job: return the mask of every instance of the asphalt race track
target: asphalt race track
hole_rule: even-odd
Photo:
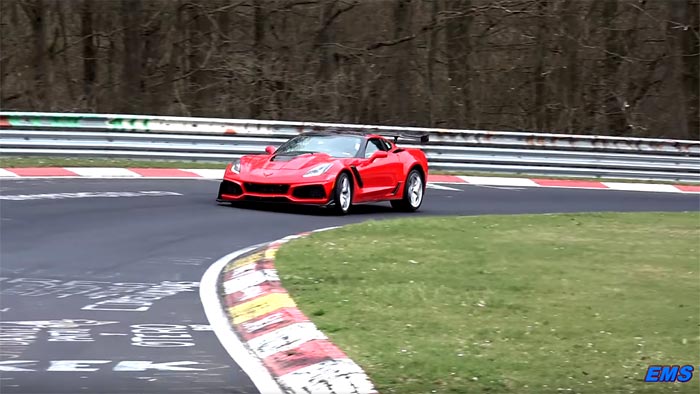
[[[208,180],[19,179],[2,181],[0,220],[0,393],[253,393],[257,391],[220,344],[208,325],[199,297],[198,284],[205,270],[217,259],[237,249],[303,231],[367,220],[426,215],[453,215],[601,211],[684,211],[700,209],[700,195],[599,190],[525,188],[447,185],[448,189],[428,189],[422,211],[412,214],[393,212],[388,203],[358,206],[350,216],[334,217],[316,209],[294,209],[272,206],[236,208],[214,202],[219,182]]]

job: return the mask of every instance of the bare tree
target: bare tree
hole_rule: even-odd
[[[143,3],[139,0],[122,0],[120,14],[122,26],[125,28],[123,35],[123,53],[122,58],[123,62],[121,76],[121,107],[123,112],[128,113],[138,112],[142,108],[143,94],[142,83],[143,85],[143,65],[142,61],[143,51],[143,42],[141,39],[143,14],[142,13],[142,7]]]
[[[700,138],[700,115],[698,111],[699,83],[699,73],[700,52],[698,22],[699,4],[698,0],[670,0],[667,4],[669,16],[666,26],[670,49],[675,54],[672,58],[674,73],[673,78],[681,97],[678,103],[678,118],[684,120],[676,124],[679,130],[678,135],[682,137],[695,139]]]
[[[93,94],[97,76],[97,56],[95,44],[95,40],[93,28],[93,11],[92,13],[93,2],[89,0],[83,0],[81,10],[81,34],[83,42],[83,48],[82,52],[83,60],[83,92],[85,101],[88,107],[94,108],[95,103]]]

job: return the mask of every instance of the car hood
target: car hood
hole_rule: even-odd
[[[291,157],[268,155],[244,156],[241,160],[241,171],[257,175],[262,172],[281,171],[287,172],[290,171],[307,171],[313,167],[320,164],[332,162],[338,160],[326,154],[319,153],[315,154],[307,154]]]

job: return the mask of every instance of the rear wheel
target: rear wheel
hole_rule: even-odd
[[[333,210],[336,214],[343,215],[348,213],[352,205],[353,189],[352,181],[350,179],[347,173],[341,173],[337,178],[333,196],[334,199]]]
[[[416,211],[422,205],[425,187],[423,178],[419,171],[414,169],[409,172],[406,181],[406,185],[404,189],[403,198],[400,200],[392,200],[391,205],[396,209],[409,212]]]

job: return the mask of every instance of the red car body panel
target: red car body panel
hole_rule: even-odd
[[[376,137],[391,145],[386,157],[370,158],[359,157],[345,158],[336,158],[323,153],[305,154],[283,161],[270,161],[274,154],[246,155],[240,158],[240,172],[232,171],[233,162],[227,166],[219,192],[218,201],[273,201],[317,205],[326,205],[332,202],[335,183],[338,176],[343,170],[352,176],[354,190],[352,203],[362,203],[401,199],[403,197],[406,178],[411,169],[418,168],[423,175],[424,185],[428,175],[428,162],[425,154],[422,150],[414,148],[402,148],[385,138],[378,135],[364,135],[365,141]],[[321,175],[309,177],[303,177],[311,168],[324,163],[330,163],[331,167]]]

